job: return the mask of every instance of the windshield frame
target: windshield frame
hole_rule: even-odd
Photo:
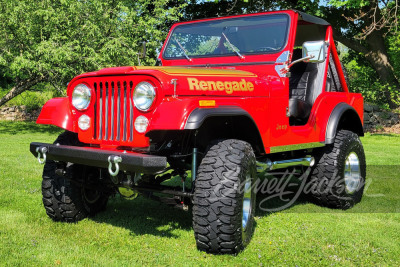
[[[243,17],[272,16],[282,16],[282,15],[287,17],[287,23],[285,31],[285,38],[282,46],[280,50],[268,51],[244,52],[240,52],[244,56],[253,56],[262,55],[275,54],[281,52],[286,49],[289,41],[289,37],[291,24],[291,17],[288,13],[284,12],[275,12],[273,13],[263,13],[240,15],[225,17],[215,18],[203,20],[198,20],[187,22],[177,23],[176,26],[174,25],[172,30],[169,34],[164,46],[163,45],[163,50],[161,55],[163,60],[179,60],[186,59],[184,55],[179,57],[169,57],[165,56],[165,52],[172,39],[171,39],[173,35],[177,28],[184,25],[197,24],[210,23],[210,21],[221,20],[233,20],[238,19]],[[195,59],[209,58],[232,57],[238,55],[234,52],[230,52],[232,53],[209,55],[191,55],[190,58]]]

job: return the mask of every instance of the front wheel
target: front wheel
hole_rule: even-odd
[[[49,159],[44,166],[43,174],[42,189],[43,202],[47,215],[55,221],[74,222],[80,221],[88,216],[94,215],[100,211],[104,210],[107,204],[108,199],[108,195],[97,188],[91,188],[90,185],[96,185],[99,174],[97,169],[71,163],[67,163],[66,168],[66,176],[62,176],[56,173],[59,164]],[[56,139],[55,144],[66,145],[80,145],[75,133],[69,132],[64,132]]]
[[[247,142],[231,139],[221,141],[210,148],[203,159],[199,167],[197,177],[195,181],[195,187],[193,203],[193,226],[198,249],[211,253],[218,254],[236,254],[248,244],[251,238],[254,226],[255,194],[252,186],[256,178],[256,163],[254,154],[252,148]]]

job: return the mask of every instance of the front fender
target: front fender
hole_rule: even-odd
[[[35,123],[42,124],[54,125],[69,131],[73,132],[77,132],[74,122],[72,113],[71,111],[69,99],[66,97],[61,98],[54,98],[46,102],[42,109],[40,115]]]
[[[179,99],[171,97],[164,98],[151,115],[151,122],[148,131],[157,130],[184,130],[185,125],[188,117],[193,110],[198,107],[198,100],[194,98],[187,98]]]
[[[228,117],[237,116],[243,116],[248,117],[254,124],[254,121],[248,112],[247,112],[241,108],[233,106],[224,106],[219,108],[211,109],[204,109],[197,108],[191,112],[188,118],[186,123],[185,128],[190,130],[199,129],[205,120],[210,117],[225,117],[230,116]]]

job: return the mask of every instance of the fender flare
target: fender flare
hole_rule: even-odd
[[[38,124],[47,124],[54,125],[69,131],[73,132],[77,132],[74,124],[73,115],[71,111],[70,104],[68,97],[64,97],[60,98],[53,98],[46,102],[42,109],[36,122]]]
[[[243,136],[241,136],[242,140],[250,143],[253,147],[253,148],[261,153],[265,153],[265,149],[261,135],[257,125],[252,117],[248,112],[241,108],[236,106],[221,106],[223,107],[211,108],[197,108],[193,110],[186,121],[185,130],[195,130],[200,129],[205,121],[210,118],[225,118],[223,117],[239,118],[241,117],[246,119],[249,124],[250,128],[246,128],[246,134]]]
[[[186,122],[184,130],[192,130],[199,129],[206,119],[212,117],[220,117],[239,116],[243,116],[247,117],[255,124],[254,120],[248,112],[239,107],[231,106],[224,106],[226,107],[210,108],[197,108],[192,111],[189,116]]]
[[[354,108],[348,104],[342,102],[335,107],[331,113],[327,124],[325,136],[325,144],[330,144],[334,143],[335,138],[339,125],[339,124],[344,116],[352,116],[353,118],[357,118],[352,126],[352,130],[360,136],[364,136],[363,128],[361,120],[358,114]]]

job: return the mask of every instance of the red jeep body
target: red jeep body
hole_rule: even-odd
[[[365,160],[361,144],[356,137],[363,135],[363,99],[361,95],[349,92],[333,38],[331,26],[325,20],[296,11],[276,11],[270,12],[208,19],[178,23],[172,27],[158,57],[158,67],[123,67],[109,68],[77,76],[68,84],[67,93],[68,97],[52,99],[45,104],[36,123],[56,125],[77,136],[77,142],[64,142],[62,137],[54,144],[31,143],[31,152],[36,156],[44,155],[49,160],[74,163],[108,170],[114,188],[125,188],[121,194],[126,196],[126,189],[137,192],[150,191],[166,193],[181,197],[180,204],[190,203],[194,197],[194,217],[195,233],[199,249],[218,253],[236,253],[249,239],[246,223],[253,216],[248,204],[255,199],[248,195],[238,195],[237,202],[243,201],[242,214],[245,222],[235,233],[241,234],[242,238],[233,237],[235,246],[223,249],[221,243],[206,242],[212,235],[202,234],[210,229],[197,223],[203,220],[201,214],[216,212],[211,203],[207,212],[199,212],[208,200],[198,198],[213,195],[200,190],[206,190],[204,184],[214,180],[218,173],[206,179],[205,166],[220,154],[224,154],[223,146],[230,142],[227,149],[233,149],[237,155],[247,155],[242,166],[250,166],[250,174],[256,160],[264,170],[298,165],[323,167],[325,163],[317,165],[323,152],[329,154],[334,144],[347,140],[353,150],[344,151],[338,168],[343,174],[345,179],[363,175]],[[192,171],[192,191],[185,189],[163,188],[150,183],[163,176],[162,181],[171,177],[172,168],[172,176],[179,175],[185,180],[187,171]],[[155,90],[151,105],[143,111],[135,103],[135,91],[142,81]],[[72,105],[73,92],[79,85],[88,88],[89,105],[80,111]],[[315,42],[320,42],[319,62],[312,62],[316,55],[307,56],[306,45]],[[58,175],[68,175],[68,165],[63,165],[49,174],[46,168],[43,177],[49,180],[55,171]],[[53,207],[47,209],[49,216],[58,220],[76,220],[52,214]],[[355,196],[354,185],[347,183],[347,193]],[[336,207],[349,208],[350,203],[337,201]],[[99,177],[104,181],[104,172],[100,172]],[[200,184],[195,185],[196,173]],[[85,128],[79,125],[79,121],[84,122]],[[221,199],[220,205],[228,205]],[[145,186],[140,184],[142,180],[146,181]],[[139,131],[137,125],[145,127]],[[196,42],[204,45],[196,47]],[[358,194],[354,201],[359,201]],[[232,164],[227,161],[223,165]]]
[[[326,92],[324,83],[322,91],[314,103],[307,124],[299,126],[291,126],[287,114],[289,99],[289,78],[279,76],[275,69],[277,59],[284,50],[293,54],[293,48],[302,44],[295,43],[297,26],[312,24],[302,19],[298,12],[290,11],[265,12],[265,14],[287,14],[290,18],[290,23],[286,47],[276,53],[247,55],[242,59],[235,55],[223,57],[194,58],[190,61],[183,59],[162,59],[165,43],[159,57],[163,65],[159,67],[121,67],[104,69],[97,72],[83,74],[73,79],[67,89],[69,97],[52,99],[44,107],[37,121],[40,124],[52,124],[73,132],[77,132],[80,141],[109,149],[116,149],[120,147],[144,148],[149,147],[149,132],[160,130],[179,130],[192,129],[188,119],[197,109],[220,109],[226,107],[236,107],[244,111],[253,121],[262,141],[262,153],[272,153],[292,149],[288,146],[302,144],[302,148],[313,147],[317,143],[332,142],[328,127],[328,121],[335,108],[341,103],[345,103],[354,108],[360,124],[363,120],[363,97],[359,94],[349,93],[333,39],[331,26],[325,26],[326,30],[325,42],[329,43],[326,70],[330,59],[334,61],[343,90],[342,92]],[[123,89],[130,100],[135,84],[143,80],[152,82],[157,89],[157,99],[148,112],[141,112],[134,109],[131,117],[132,102],[121,103],[121,106],[127,105],[126,114],[117,111],[117,105],[114,105],[114,117],[120,116],[121,137],[124,133],[122,120],[126,119],[127,138],[117,138],[117,130],[111,137],[111,129],[117,127],[117,120],[113,120],[110,109],[100,118],[94,115],[101,104],[105,111],[105,89],[100,93],[96,91],[95,84],[104,84],[114,82],[114,88],[107,87],[109,99],[118,82],[128,84]],[[79,111],[73,108],[70,100],[73,88],[80,83],[85,83],[93,90],[92,95],[97,97],[86,111]],[[210,82],[244,82],[253,84],[251,88],[229,93],[225,90],[206,90],[196,85],[191,88],[189,82],[194,80]],[[139,114],[149,118],[149,126],[146,133],[141,134],[132,129],[132,122]],[[77,124],[78,118],[85,113],[92,119],[92,127],[85,131],[80,130]],[[102,136],[110,137],[105,140],[94,130],[101,120],[109,125],[107,134],[104,127]],[[176,98],[174,96],[174,86],[170,81],[177,78]],[[193,22],[176,23],[172,28],[169,35],[180,25]],[[204,106],[200,105],[202,100],[213,100]],[[114,94],[114,99],[110,99],[108,103],[117,102],[117,94]],[[194,22],[198,23],[219,19],[215,18]],[[359,124],[357,133],[363,132]],[[244,16],[258,16],[262,14],[242,15]],[[232,16],[236,18],[243,16]]]

